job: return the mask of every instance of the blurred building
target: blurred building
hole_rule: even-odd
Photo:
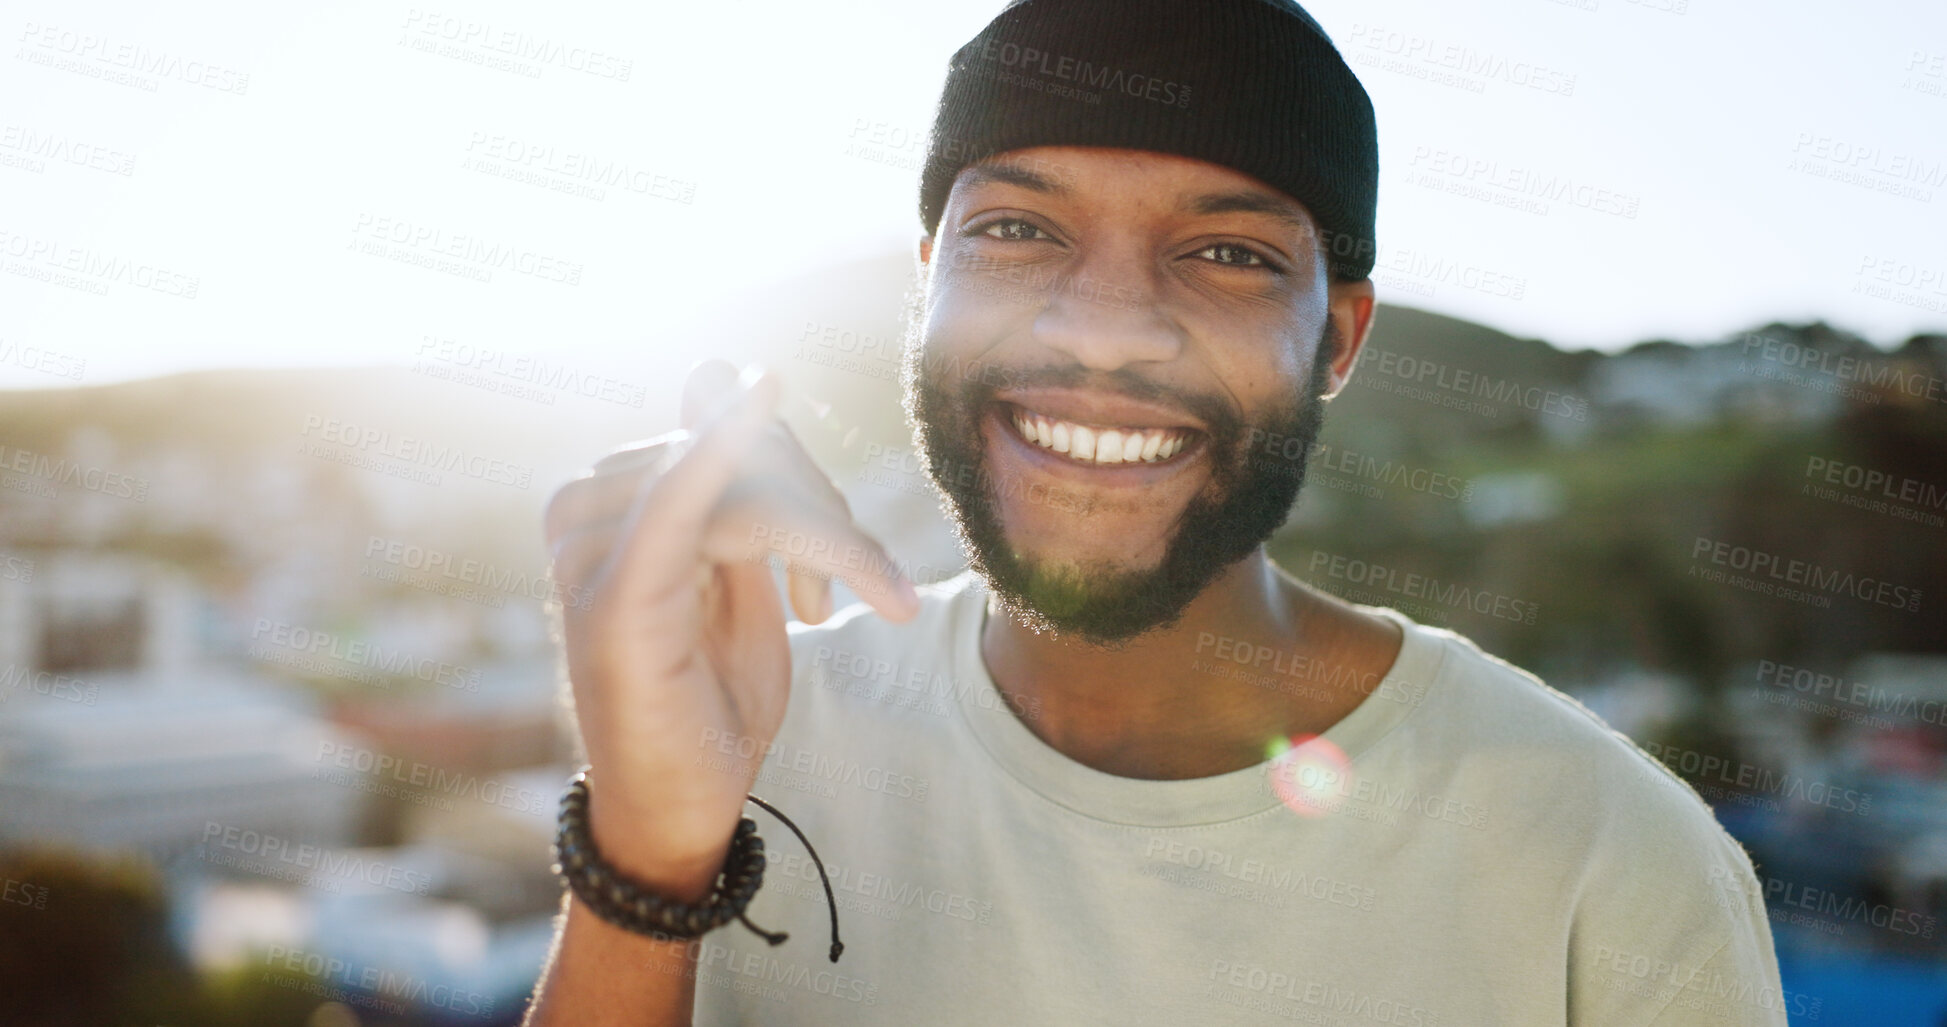
[[[358,794],[314,779],[321,744],[349,744],[352,736],[321,718],[315,700],[256,673],[215,662],[200,643],[208,613],[201,592],[185,574],[147,558],[119,553],[56,551],[32,553],[33,575],[0,588],[0,844],[55,843],[94,849],[137,849],[165,864],[200,843],[212,824],[324,841],[345,840],[354,822]]]

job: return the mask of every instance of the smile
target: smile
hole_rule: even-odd
[[[1131,463],[1162,463],[1183,452],[1193,439],[1196,431],[1186,428],[1140,428],[1085,425],[1039,414],[1014,406],[1009,413],[1009,419],[1020,438],[1034,445],[1064,456],[1077,463],[1098,466]]]

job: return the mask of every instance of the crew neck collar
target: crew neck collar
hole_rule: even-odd
[[[1069,758],[1037,737],[1019,720],[999,694],[981,656],[980,643],[989,598],[984,582],[970,571],[955,580],[950,625],[954,675],[966,687],[958,706],[961,717],[986,752],[1012,777],[1047,800],[1088,818],[1127,826],[1180,827],[1217,824],[1257,815],[1281,806],[1269,780],[1270,761],[1212,777],[1162,781],[1121,777],[1100,771]],[[1403,628],[1400,653],[1374,692],[1323,734],[1356,766],[1365,751],[1430,700],[1446,649],[1438,636],[1406,615],[1388,607],[1360,606],[1362,610],[1386,617]],[[1413,702],[1385,697],[1412,696]]]

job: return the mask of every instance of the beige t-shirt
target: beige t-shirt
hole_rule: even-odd
[[[1769,928],[1749,860],[1693,791],[1579,704],[1455,634],[1373,606],[1405,629],[1402,651],[1375,693],[1324,735],[1346,762],[1314,754],[1202,779],[1151,781],[1114,777],[1070,760],[1038,739],[994,688],[977,648],[987,600],[976,578],[968,575],[922,591],[922,614],[901,626],[857,606],[818,627],[793,626],[794,680],[788,714],[754,790],[798,822],[825,861],[838,897],[843,958],[830,963],[827,907],[817,871],[792,833],[753,806],[771,862],[749,918],[792,937],[775,949],[735,923],[702,939],[696,1024],[1228,1024],[1287,1021],[1356,1025],[1602,1024],[1782,1024],[1810,1000],[1781,990]],[[1281,655],[1206,640],[1184,658],[1184,675],[1245,675],[1267,688],[1317,687]],[[749,741],[711,737],[698,748],[698,763],[725,762]]]

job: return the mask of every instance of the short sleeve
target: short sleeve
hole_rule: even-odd
[[[1748,856],[1683,784],[1672,780],[1675,804],[1690,809],[1663,809],[1657,835],[1634,833],[1635,845],[1609,845],[1609,852],[1592,863],[1577,910],[1570,952],[1569,1023],[1612,1025],[1786,1025],[1788,1014],[1815,1015],[1806,998],[1783,991],[1762,893]]]

